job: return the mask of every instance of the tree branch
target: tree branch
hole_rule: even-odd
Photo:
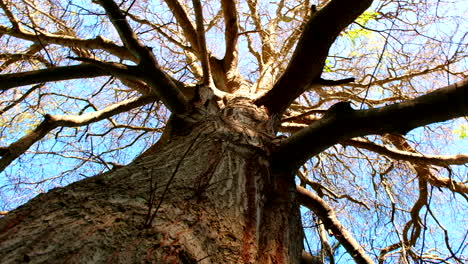
[[[402,247],[403,253],[412,248],[415,244],[421,233],[422,225],[422,221],[419,215],[423,206],[427,205],[429,192],[428,189],[427,180],[431,175],[429,166],[427,164],[415,163],[408,164],[413,168],[416,173],[418,181],[418,197],[410,211],[410,215],[411,219],[404,225],[402,237],[403,241],[387,246],[381,250],[378,258],[380,263],[383,263],[388,253]],[[416,152],[408,143],[404,137],[393,135],[386,135],[384,138],[390,141],[393,145],[399,149],[410,152]]]
[[[128,23],[125,16],[123,15],[118,6],[113,0],[98,0],[97,2],[104,8],[107,15],[117,31],[120,37],[124,44],[129,50],[132,54],[140,60],[148,56],[149,50],[143,45],[139,42],[137,37],[133,30]]]
[[[76,116],[70,115],[45,115],[43,120],[35,129],[7,147],[0,148],[0,154],[2,157],[0,160],[0,172],[4,170],[7,166],[22,154],[35,143],[42,139],[49,132],[58,127],[74,127],[87,125],[110,117],[117,114],[128,111],[132,109],[152,102],[156,100],[154,96],[142,96],[138,98],[129,99],[107,107],[101,110]]]
[[[226,69],[230,69],[236,67],[238,54],[237,47],[238,36],[239,28],[237,12],[236,3],[234,0],[222,0],[221,3],[224,18],[225,28],[225,44],[226,46],[225,55],[223,59],[223,62]]]
[[[109,62],[104,62],[97,60],[88,58],[74,57],[67,57],[70,59],[87,63],[94,65],[106,72],[120,79],[139,80],[144,79],[144,77],[137,66],[132,66],[119,63]]]
[[[193,5],[195,13],[196,23],[197,42],[199,47],[199,56],[201,61],[203,74],[203,82],[202,80],[203,85],[209,86],[212,81],[212,77],[210,68],[209,57],[206,42],[204,24],[203,12],[200,0],[192,0]]]
[[[0,33],[7,34],[14,37],[35,42],[40,41],[44,45],[49,44],[53,44],[62,45],[68,47],[77,47],[87,49],[100,49],[108,52],[122,59],[126,59],[130,60],[135,61],[135,57],[124,47],[115,44],[110,41],[99,36],[94,39],[81,39],[70,36],[62,35],[58,35],[47,33],[40,31],[36,32],[39,34],[28,32],[21,28],[10,28],[0,25]]]
[[[4,91],[14,87],[56,81],[60,81],[83,78],[88,78],[111,75],[109,72],[103,70],[99,67],[95,65],[89,64],[81,64],[79,65],[56,67],[32,71],[16,73],[6,74],[0,75],[0,90]]]
[[[112,0],[98,0],[101,6],[105,9],[106,13],[119,34],[126,47],[130,50],[132,54],[139,59],[138,67],[142,77],[141,80],[145,81],[154,91],[156,95],[160,98],[169,110],[173,113],[181,115],[186,114],[190,107],[186,98],[177,86],[167,74],[163,71],[162,71],[153,54],[149,48],[140,43],[136,35],[133,31],[116,3]]]
[[[415,128],[426,125],[468,115],[468,78],[464,80],[408,101],[378,108],[363,110],[353,110],[348,103],[342,102],[334,105],[326,112],[322,118],[303,129],[281,142],[273,154],[272,159],[273,166],[278,166],[278,169],[286,169],[297,168],[310,158],[329,147],[346,139],[373,134],[382,134],[389,133],[404,134]]]
[[[341,224],[337,218],[334,211],[325,201],[315,194],[311,192],[300,186],[296,186],[296,192],[298,196],[298,200],[300,204],[306,207],[317,215],[323,223],[327,229],[332,231],[334,236],[343,246],[347,251],[353,258],[356,263],[370,264],[374,262],[369,258],[362,247],[359,244],[351,235]]]
[[[299,96],[313,83],[320,78],[329,49],[341,31],[349,25],[372,4],[372,0],[333,0],[323,8],[313,14],[305,26],[304,30],[290,61],[284,73],[275,84],[271,90],[256,100],[256,105],[263,105],[269,109],[270,113],[281,113]]]
[[[187,40],[192,46],[195,51],[195,53],[198,57],[200,55],[199,53],[200,49],[198,44],[197,35],[195,28],[188,16],[185,9],[179,1],[180,0],[165,0],[166,3],[171,11],[174,15],[181,27],[184,33],[184,35]]]
[[[339,142],[343,145],[348,145],[363,149],[366,149],[391,158],[396,160],[400,160],[412,162],[416,162],[430,164],[439,166],[458,165],[462,165],[468,162],[468,155],[464,154],[452,155],[432,155],[422,154],[414,152],[410,152],[388,147],[386,146],[359,139],[351,139]]]

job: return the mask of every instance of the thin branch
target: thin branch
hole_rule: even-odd
[[[6,112],[14,107],[25,100],[32,92],[44,86],[44,84],[38,84],[36,85],[35,85],[30,88],[21,95],[21,97],[14,101],[13,102],[2,109],[0,109],[0,115],[4,114]]]
[[[141,24],[146,25],[155,30],[159,34],[169,41],[175,45],[188,52],[194,52],[193,48],[190,47],[181,42],[168,34],[161,29],[162,26],[159,26],[148,20],[142,18],[130,13],[127,13],[127,16],[131,18],[133,20]]]
[[[351,235],[342,224],[338,220],[334,211],[325,201],[315,194],[311,192],[300,186],[296,186],[296,191],[298,198],[299,203],[315,213],[320,219],[327,229],[332,231],[334,236],[343,246],[352,257],[356,263],[363,263],[368,264],[373,263],[370,257],[366,254],[364,250],[359,244]]]
[[[132,54],[140,60],[144,57],[148,55],[148,49],[143,45],[139,42],[137,37],[133,30],[128,23],[125,16],[123,14],[116,3],[112,0],[98,0],[99,4],[105,9],[107,15],[112,23],[116,29],[120,37],[124,44],[129,50]]]
[[[250,12],[249,16],[250,16],[255,27],[255,31],[258,32],[261,40],[261,50],[262,48],[261,57],[261,61],[258,61],[260,65],[266,64],[273,57],[271,57],[274,53],[273,43],[270,42],[270,34],[266,30],[262,25],[262,20],[258,12],[257,7],[258,4],[256,0],[247,0],[247,4]]]

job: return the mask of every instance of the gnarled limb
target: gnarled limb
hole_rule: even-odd
[[[334,105],[321,119],[302,129],[289,138],[282,141],[273,156],[273,165],[279,168],[297,168],[308,159],[340,141],[356,137],[374,134],[397,133],[403,134],[417,127],[468,115],[468,79],[464,80],[408,101],[378,108],[363,110],[353,110],[350,106],[343,102]]]
[[[292,58],[283,74],[275,84],[272,89],[256,101],[256,105],[263,105],[269,109],[270,113],[281,113],[299,96],[312,84],[320,78],[329,49],[341,31],[349,25],[372,4],[372,0],[332,0],[323,8],[314,14],[305,26],[304,30],[295,50],[293,54]]]
[[[341,224],[337,218],[334,211],[325,201],[315,194],[311,192],[300,186],[296,186],[299,203],[315,213],[320,219],[323,223],[327,229],[332,231],[334,236],[343,246],[356,262],[357,263],[363,263],[368,264],[373,263],[369,256],[365,253],[363,248],[359,244],[351,235]]]

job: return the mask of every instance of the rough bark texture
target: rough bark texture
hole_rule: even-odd
[[[13,211],[0,221],[0,258],[3,263],[237,263],[299,263],[302,249],[302,234],[299,209],[294,194],[295,187],[293,178],[270,171],[269,157],[271,140],[274,136],[270,118],[265,113],[265,109],[254,106],[249,99],[238,98],[233,100],[219,114],[208,115],[190,129],[172,137],[170,141],[154,153],[137,160],[128,166],[83,180],[63,188],[58,188],[37,197],[27,204]]]

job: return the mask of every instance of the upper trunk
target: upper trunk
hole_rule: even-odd
[[[122,168],[86,179],[63,188],[58,188],[37,197],[0,220],[0,257],[4,263],[28,262],[33,263],[215,263],[299,263],[302,247],[302,234],[299,209],[294,196],[294,184],[292,173],[282,175],[270,170],[269,157],[269,145],[274,136],[272,123],[263,108],[255,107],[249,99],[238,98],[229,102],[227,107],[215,115],[208,115],[184,134],[176,135],[157,151]]]

